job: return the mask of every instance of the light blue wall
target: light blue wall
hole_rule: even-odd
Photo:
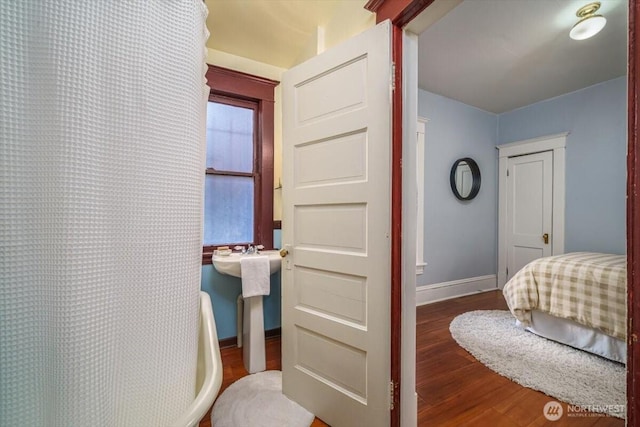
[[[241,292],[241,279],[230,276],[219,274],[212,265],[204,265],[202,268],[201,289],[209,293],[212,303],[217,328],[218,340],[236,336],[236,301]],[[271,275],[271,290],[269,296],[264,297],[264,314],[265,330],[275,329],[281,326],[281,291],[280,272]],[[279,249],[281,240],[281,230],[274,230],[274,246]]]
[[[626,252],[625,197],[626,185],[626,110],[627,100],[626,77],[620,77],[582,90],[527,106],[498,116],[498,143],[501,144],[568,131],[566,154],[566,182],[565,251],[595,251],[622,254]]]
[[[495,146],[497,135],[497,116],[454,100],[419,89],[418,96],[418,114],[429,119],[425,133],[425,199],[424,257],[427,264],[423,275],[417,277],[417,286],[493,274],[497,271],[497,159]],[[452,193],[449,181],[450,170],[453,163],[460,157],[471,157],[477,162],[481,172],[482,184],[477,197],[470,201],[460,201]]]
[[[428,264],[423,275],[418,276],[417,286],[491,274],[495,274],[497,261],[497,151],[495,145],[568,131],[566,165],[566,252],[584,250],[617,253],[625,253],[626,113],[626,77],[621,77],[569,94],[541,102],[498,116],[420,89],[418,93],[418,115],[428,118],[425,137],[425,260]],[[202,268],[202,288],[211,295],[219,339],[236,336],[236,298],[241,292],[240,279],[219,274],[209,265]],[[472,157],[478,162],[482,176],[482,185],[478,196],[470,202],[460,202],[450,191],[449,174],[452,163],[459,157]],[[264,299],[265,330],[280,327],[281,305],[280,276],[278,272],[271,277],[271,295]],[[280,229],[274,232],[274,245],[279,248],[281,240]]]
[[[424,239],[425,273],[418,277],[418,286],[496,273],[497,241],[497,154],[496,145],[569,131],[566,152],[566,184],[565,251],[595,251],[624,254],[626,249],[625,198],[626,176],[626,77],[620,77],[588,88],[498,115],[486,112],[456,101],[422,90],[418,91],[418,115],[428,118],[425,137],[425,218]],[[448,180],[451,165],[457,158],[469,156],[475,159],[481,168],[482,186],[477,198],[470,202],[459,202],[451,192]]]

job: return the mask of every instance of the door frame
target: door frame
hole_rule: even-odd
[[[627,273],[628,335],[627,344],[628,348],[627,361],[627,425],[634,425],[640,423],[640,345],[638,341],[640,334],[640,134],[639,130],[640,112],[640,104],[638,70],[640,70],[640,57],[637,53],[636,40],[640,39],[640,28],[636,23],[636,19],[640,14],[640,0],[628,0],[628,72],[627,99],[628,103],[627,122],[628,131],[627,170]],[[377,14],[376,21],[380,22],[386,19],[390,19],[395,29],[399,31],[414,20],[429,6],[437,7],[440,3],[435,0],[370,0],[364,7]],[[394,91],[393,145],[397,144],[397,134],[402,135],[402,91]],[[393,49],[396,62],[396,79],[402,75],[402,46],[397,44],[394,37]],[[399,282],[394,285],[392,280],[392,300],[401,298]],[[391,426],[399,425],[399,413],[397,423],[392,411]],[[400,250],[400,245],[392,241],[392,250]],[[399,358],[395,359],[392,354],[392,374],[394,361],[399,364]],[[392,334],[399,333],[394,327],[392,314]],[[395,169],[397,159],[392,160]]]
[[[495,146],[499,152],[498,175],[498,262],[497,283],[499,290],[504,287],[507,277],[506,269],[508,264],[507,220],[507,191],[506,186],[508,161],[510,157],[520,156],[549,151],[553,152],[552,184],[553,188],[552,211],[552,255],[564,254],[565,234],[565,156],[566,138],[569,133],[565,132],[557,134],[510,143]]]
[[[633,0],[629,0],[628,27],[629,34],[628,41],[628,108],[627,119],[628,133],[627,170],[627,312],[628,319],[627,346],[627,425],[633,426],[640,423],[640,345],[637,340],[640,335],[640,134],[638,130],[639,126],[640,100],[638,96],[638,71],[640,67],[640,57],[637,52],[636,42],[640,36],[640,28],[636,23],[636,19],[640,13],[640,2]]]

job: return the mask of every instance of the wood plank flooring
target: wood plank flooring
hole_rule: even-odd
[[[454,317],[465,312],[475,310],[508,309],[501,291],[493,291],[417,307],[417,326],[416,387],[418,395],[418,426],[507,426],[511,427],[540,426],[624,426],[624,420],[593,414],[588,417],[563,417],[556,421],[548,421],[543,414],[543,407],[551,398],[540,392],[523,387],[495,373],[480,363],[456,343],[450,335],[448,327]]]
[[[451,338],[448,328],[451,321],[457,315],[471,310],[488,309],[508,309],[500,291],[493,291],[417,307],[417,339],[416,388],[418,395],[418,426],[526,427],[545,426],[571,426],[624,427],[624,420],[594,414],[580,418],[563,416],[560,420],[553,422],[546,420],[542,412],[544,405],[552,399],[544,394],[521,386],[493,372],[472,357]],[[221,349],[224,375],[221,392],[238,379],[248,374],[243,366],[241,349],[233,347]],[[266,340],[267,370],[281,369],[280,338],[276,337]],[[200,427],[211,427],[210,413],[200,422]],[[311,427],[328,426],[320,420],[316,419]]]

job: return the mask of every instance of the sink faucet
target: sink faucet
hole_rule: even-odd
[[[242,247],[241,248],[241,253],[244,255],[259,254],[262,249],[263,251],[264,247],[263,245],[259,245],[253,246],[252,244],[248,244],[246,248]]]

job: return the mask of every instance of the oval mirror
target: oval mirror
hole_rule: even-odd
[[[455,161],[451,169],[450,178],[450,183],[452,191],[459,200],[471,200],[476,197],[479,191],[481,182],[481,177],[479,168],[476,162],[470,158],[462,158]]]

